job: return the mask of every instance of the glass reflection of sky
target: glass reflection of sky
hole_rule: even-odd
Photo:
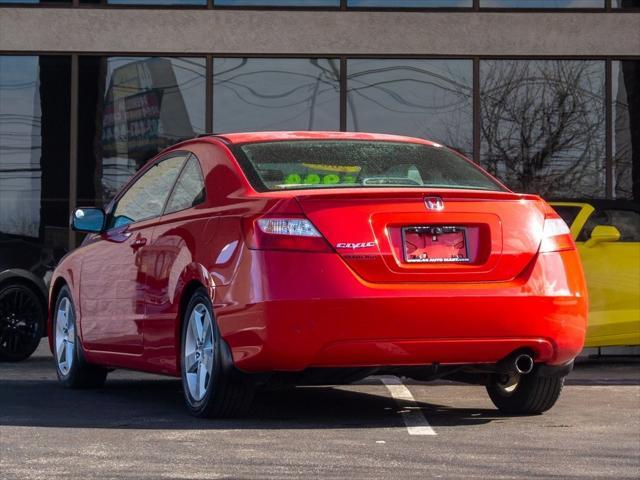
[[[269,130],[339,130],[339,61],[334,59],[218,58],[214,62],[214,106],[213,127],[216,132]]]
[[[126,4],[135,5],[199,5],[203,6],[207,4],[207,0],[107,0],[107,4],[120,5],[128,5]]]
[[[40,162],[41,154],[41,113],[39,89],[39,65],[37,56],[0,56],[0,104],[2,108],[0,119],[0,206],[0,232],[32,237],[38,237],[40,221],[41,172]]]
[[[472,60],[353,59],[348,61],[347,124],[348,130],[403,134],[426,138],[447,144],[470,154],[472,150]]]
[[[353,7],[375,7],[398,8],[471,8],[474,0],[388,0],[348,0],[348,6]]]
[[[604,0],[480,0],[480,8],[604,8]],[[348,0],[348,6],[356,8],[366,7],[377,8],[471,8],[474,0]],[[213,0],[217,6],[267,6],[300,7],[340,7],[340,0]],[[107,4],[120,5],[190,5],[203,6],[207,5],[207,0],[107,0]],[[40,0],[0,0],[0,4],[5,3],[17,3],[34,4],[41,3]],[[611,5],[615,8],[620,8],[623,0],[613,0]],[[71,3],[71,0],[51,0],[55,3]],[[640,1],[636,1],[633,7],[640,7]]]
[[[501,8],[604,8],[604,0],[480,0],[480,7]]]
[[[282,6],[315,7],[340,7],[340,0],[214,0],[215,5],[222,6]]]
[[[179,122],[180,118],[175,114],[170,116],[175,120],[172,125],[161,122],[157,134],[163,137],[162,142],[150,138],[149,154],[157,153],[153,145],[167,146],[178,141],[205,132],[205,62],[204,58],[172,57],[110,57],[107,62],[107,73],[105,95],[120,94],[124,91],[131,96],[150,90],[161,91],[163,100],[161,118],[166,120],[169,103],[184,103],[186,117],[184,122]],[[130,150],[134,147],[125,140],[117,142],[117,155],[107,155],[102,160],[102,186],[104,194],[103,201],[108,202],[118,189],[135,173],[142,163]],[[126,86],[113,81],[115,72],[121,72],[128,66],[136,66],[127,73],[135,76],[130,78],[120,77]],[[113,127],[115,131],[127,131],[126,118]],[[155,68],[152,76],[149,70],[155,64],[163,68]]]

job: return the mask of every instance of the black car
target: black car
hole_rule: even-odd
[[[37,347],[42,337],[46,335],[48,281],[55,266],[65,252],[44,247],[41,243],[30,241],[22,237],[0,233],[0,360],[9,361],[18,361],[29,357]]]

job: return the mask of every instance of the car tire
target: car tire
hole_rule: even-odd
[[[0,360],[16,362],[29,358],[37,348],[44,333],[45,323],[45,311],[44,302],[40,295],[26,285],[18,283],[13,283],[0,286]]]
[[[486,388],[491,399],[495,406],[502,412],[510,414],[540,414],[552,408],[560,396],[564,383],[564,377],[546,377],[529,374],[506,378],[502,375],[492,375]]]
[[[201,288],[194,293],[186,307],[182,325],[181,360],[182,384],[187,407],[191,414],[197,417],[214,418],[224,418],[235,417],[246,412],[253,398],[253,388],[231,367],[224,364],[221,348],[223,344],[216,323],[210,299],[205,290]]]
[[[76,310],[68,287],[64,286],[59,292],[52,317],[52,330],[56,371],[59,380],[65,387],[77,389],[86,388],[97,388],[103,385],[106,379],[108,370],[104,368],[90,364],[85,361],[77,331],[76,320]]]

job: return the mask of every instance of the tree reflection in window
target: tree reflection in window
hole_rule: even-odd
[[[499,8],[545,8],[552,9],[556,8],[560,9],[593,8],[605,8],[604,0],[480,0],[480,7]]]
[[[601,197],[605,196],[605,127],[604,62],[599,61],[531,60],[489,60],[481,62],[480,94],[481,100],[481,162],[488,171],[504,181],[511,188],[517,191],[530,192],[556,198]]]
[[[613,193],[616,198],[622,198],[640,200],[640,60],[612,61],[612,68],[613,132]]]
[[[472,60],[460,60],[364,59],[348,60],[347,109],[347,130],[382,132],[416,136],[431,139],[454,147],[468,154],[472,153]]]
[[[340,7],[340,0],[215,0],[215,6],[278,6],[301,7]]]
[[[215,132],[273,130],[339,130],[339,61],[334,59],[240,58],[215,58],[214,63],[214,114],[213,123]]]
[[[348,0],[348,7],[390,8],[471,8],[473,5],[473,0]]]

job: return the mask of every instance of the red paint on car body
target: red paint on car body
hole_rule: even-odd
[[[206,201],[192,208],[93,235],[61,262],[52,278],[52,306],[57,289],[66,282],[75,300],[80,337],[87,362],[179,376],[181,308],[191,285],[204,285],[211,297],[220,334],[229,347],[236,367],[245,372],[297,371],[312,367],[495,363],[522,347],[534,353],[536,362],[559,366],[573,359],[582,349],[587,321],[587,297],[582,269],[575,247],[540,250],[545,222],[555,214],[540,197],[509,192],[438,188],[351,187],[257,192],[233,153],[234,144],[316,139],[405,142],[430,146],[438,145],[425,140],[378,134],[319,132],[263,132],[204,137],[180,143],[157,156],[177,151],[191,152],[198,158],[205,181]],[[411,263],[404,260],[402,228],[427,224],[465,227],[469,261],[458,263]],[[264,238],[254,220],[261,218],[308,219],[321,236],[287,243],[287,239]],[[427,210],[424,197],[440,197],[446,207],[441,210]],[[152,167],[153,159],[134,179]]]

